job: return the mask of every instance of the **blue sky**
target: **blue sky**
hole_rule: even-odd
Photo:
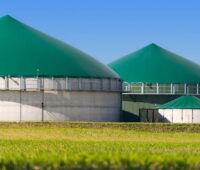
[[[8,14],[18,19],[27,24],[68,43],[95,57],[106,64],[116,59],[136,50],[153,42],[167,49],[185,57],[200,64],[200,0],[56,0],[0,0],[0,16]]]

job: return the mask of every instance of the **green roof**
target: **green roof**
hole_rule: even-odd
[[[22,76],[26,77],[39,76],[47,76],[62,77],[66,76],[71,77],[82,77],[115,78],[119,78],[119,76],[113,71],[111,69],[90,56],[71,46],[66,44],[31,27],[26,25],[11,17],[9,15],[0,18],[0,76]]]
[[[159,106],[158,108],[161,109],[200,109],[200,99],[194,96],[183,96],[181,97],[180,97],[165,104]]]
[[[200,65],[193,62],[171,52],[167,50],[162,48],[155,44],[151,44],[137,51],[119,59],[109,64],[110,67],[119,74],[124,81],[129,82],[134,82],[155,83],[200,83]]]

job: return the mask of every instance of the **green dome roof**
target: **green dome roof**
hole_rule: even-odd
[[[109,64],[110,67],[119,74],[124,81],[129,82],[134,82],[155,83],[200,83],[200,66],[197,64],[191,61],[177,55],[154,44],[151,44],[139,50]]]
[[[26,77],[39,76],[47,76],[61,77],[65,76],[74,77],[82,77],[115,78],[119,78],[119,76],[110,69],[110,68],[99,62],[90,56],[58,40],[36,30],[16,20],[9,16],[5,16],[0,19],[0,76],[22,76]]]
[[[180,97],[176,99],[164,104],[159,106],[158,108],[161,109],[200,109],[200,99],[194,96],[184,96]]]

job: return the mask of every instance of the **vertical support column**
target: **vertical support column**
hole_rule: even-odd
[[[128,83],[127,90],[129,92],[131,92],[131,83]]]
[[[194,117],[193,116],[194,116],[193,113],[193,108],[192,110],[192,124],[193,122]]]
[[[183,124],[183,109],[181,109],[181,118]]]
[[[123,96],[121,92],[120,94],[120,121],[124,121],[125,117],[124,119],[123,108]]]
[[[52,84],[52,89],[54,89],[54,78],[53,77],[51,78]]]
[[[22,93],[21,88],[19,92],[20,94],[20,123],[22,120]],[[20,84],[21,86],[21,83]]]
[[[81,78],[78,78],[78,89],[81,90],[82,89],[81,84],[82,86]]]
[[[20,90],[24,90],[25,89],[24,78],[22,77],[20,77]]]
[[[9,89],[9,77],[7,77],[9,76],[5,77],[5,89]]]
[[[109,90],[112,91],[111,84],[111,79],[109,79]]]
[[[125,90],[125,92],[128,92],[128,83],[123,83],[123,87]]]
[[[141,94],[144,94],[144,83],[142,83],[141,86]]]
[[[160,84],[156,83],[156,93],[159,94],[159,85]]]
[[[197,82],[197,95],[199,95],[199,84]]]
[[[155,116],[154,109],[151,110],[153,110],[152,117],[152,122],[155,122]]]
[[[44,119],[44,90],[40,91],[42,92],[42,101],[41,106],[42,114],[41,112],[42,116],[41,114],[41,120],[43,123]]]
[[[66,77],[65,82],[65,86],[66,84],[65,88],[68,90],[69,85],[68,82],[68,77]]]
[[[21,76],[20,79],[20,91],[23,89],[22,84],[23,86],[22,78]]]
[[[163,111],[163,116],[162,114],[163,122],[167,121],[165,119],[165,109],[161,110]]]
[[[187,95],[187,84],[184,84],[184,94]]]
[[[103,79],[100,79],[100,90],[103,90]]]
[[[93,90],[92,79],[89,79],[89,82],[90,82],[90,90]],[[110,84],[108,85],[108,90],[110,90]],[[108,80],[109,81],[109,80]],[[109,82],[108,82],[109,83]]]
[[[171,82],[171,94],[174,94],[173,85]]]
[[[40,80],[37,76],[37,90],[40,90]]]
[[[45,90],[44,89],[44,77],[42,77],[40,81],[41,83],[41,89]]]

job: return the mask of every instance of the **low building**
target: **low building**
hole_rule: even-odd
[[[143,122],[163,122],[182,123],[200,123],[200,99],[194,96],[183,96],[176,99],[162,105],[158,106],[158,109],[147,109],[141,110],[140,115],[140,120]]]

